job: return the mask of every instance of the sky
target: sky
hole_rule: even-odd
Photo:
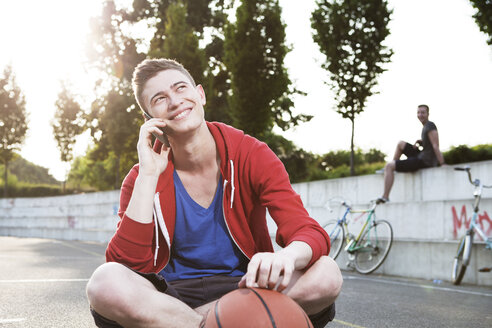
[[[375,95],[368,99],[365,110],[355,120],[355,146],[365,150],[376,148],[387,154],[389,160],[398,141],[405,140],[412,143],[420,137],[421,125],[416,116],[417,104],[427,104],[430,108],[430,119],[437,124],[442,151],[463,144],[470,146],[492,142],[492,47],[486,44],[487,36],[480,32],[472,17],[474,10],[467,0],[389,0],[389,6],[394,10],[389,27],[391,34],[384,43],[394,51],[391,63],[386,65],[386,71],[379,77]],[[13,1],[0,1],[0,71],[7,64],[12,64],[19,84],[26,97],[30,128],[20,155],[35,164],[48,168],[50,173],[61,181],[70,166],[61,162],[50,124],[53,117],[61,80],[68,80],[87,103],[92,97],[92,79],[84,69],[83,63],[89,18],[99,14],[102,0],[78,0],[17,0]],[[319,155],[334,150],[349,150],[351,126],[349,120],[336,113],[333,92],[325,82],[329,81],[328,73],[321,68],[324,57],[312,40],[310,16],[315,7],[315,0],[294,1],[281,0],[287,39],[293,50],[286,56],[285,64],[296,87],[308,95],[295,97],[295,112],[313,115],[312,121],[282,133],[300,147]],[[84,155],[90,140],[87,133],[78,138],[75,147],[75,155]]]

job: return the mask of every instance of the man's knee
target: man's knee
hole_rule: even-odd
[[[337,298],[341,290],[343,284],[343,280],[341,272],[337,264],[333,259],[328,256],[322,256],[316,263],[319,267],[320,272],[323,272],[327,279],[322,279],[318,285],[319,289],[319,297],[327,297],[333,300]]]
[[[113,262],[109,262],[100,266],[95,270],[86,287],[86,291],[89,302],[92,308],[104,315],[104,309],[111,308],[116,309],[121,305],[125,305],[124,296],[124,288],[125,284],[121,282],[122,274],[124,271],[129,269],[120,264]]]
[[[391,162],[386,163],[385,168],[386,171],[394,171],[396,168],[396,163],[395,161],[391,161]]]
[[[309,281],[307,285],[299,291],[301,294],[297,295],[297,299],[302,300],[301,303],[306,302],[319,302],[328,305],[334,302],[338,296],[342,288],[343,280],[340,269],[334,260],[327,256],[322,256],[319,260],[314,263],[312,267],[308,271]]]
[[[405,141],[401,140],[397,143],[397,147],[402,151],[405,149],[407,142]]]

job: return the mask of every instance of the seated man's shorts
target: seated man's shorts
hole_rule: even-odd
[[[419,150],[409,143],[406,143],[405,148],[404,146],[403,154],[407,156],[407,159],[403,160],[395,160],[395,170],[398,172],[414,172],[420,169],[428,167],[418,156],[421,150]]]
[[[211,302],[218,299],[229,292],[238,288],[238,283],[242,277],[218,276],[214,276],[174,281],[168,282],[160,275],[153,273],[142,273],[134,271],[151,282],[158,291],[176,298],[185,303],[192,308],[196,308],[200,306]],[[322,328],[330,321],[332,321],[335,315],[335,303],[324,310],[314,315],[309,316],[315,328]],[[102,328],[119,328],[123,327],[116,322],[105,318],[91,308],[91,312],[94,318],[96,326]]]

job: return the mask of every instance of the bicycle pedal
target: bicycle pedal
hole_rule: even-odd
[[[492,268],[490,267],[485,267],[481,268],[477,271],[482,272],[491,272],[492,270]]]

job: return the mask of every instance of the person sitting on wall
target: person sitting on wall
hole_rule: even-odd
[[[423,104],[418,106],[417,113],[417,117],[423,126],[421,134],[421,139],[417,140],[413,145],[404,141],[399,141],[394,154],[393,161],[387,163],[384,170],[384,191],[382,196],[377,199],[377,204],[388,202],[390,192],[392,188],[394,180],[394,172],[414,172],[422,168],[433,167],[440,165],[445,165],[444,158],[439,147],[439,138],[437,128],[435,124],[429,120],[429,106]],[[406,155],[407,159],[400,160],[401,155]]]

